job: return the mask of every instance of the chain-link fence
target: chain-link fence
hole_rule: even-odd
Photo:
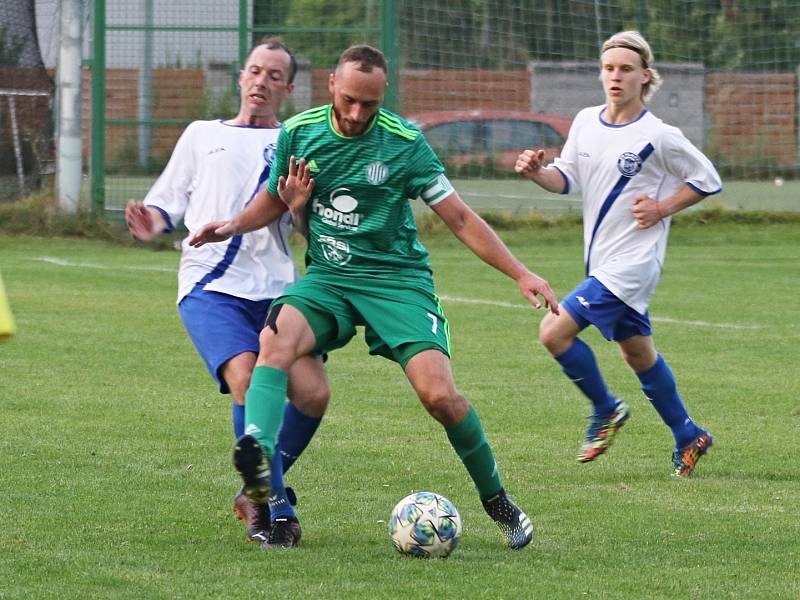
[[[233,116],[238,106],[236,75],[251,42],[265,34],[279,34],[301,61],[295,90],[282,116],[328,101],[327,74],[342,49],[354,42],[366,42],[383,48],[392,66],[387,106],[421,125],[465,197],[479,208],[542,209],[571,206],[546,194],[531,198],[531,189],[515,179],[510,165],[521,148],[542,145],[557,153],[571,118],[580,108],[604,101],[596,67],[599,44],[610,34],[623,29],[639,28],[651,41],[665,84],[652,100],[651,109],[666,121],[677,126],[712,158],[724,176],[726,192],[720,197],[732,207],[800,209],[800,192],[795,181],[800,167],[798,119],[798,65],[800,61],[800,2],[756,3],[739,1],[701,2],[654,0],[574,0],[540,3],[492,0],[430,0],[422,4],[405,0],[174,0],[167,4],[148,0],[87,0],[94,23],[87,30],[88,45],[84,84],[84,153],[92,174],[89,195],[97,207],[118,214],[127,199],[142,197],[165,163],[180,132],[191,120]],[[55,0],[36,0],[37,12],[45,15]]]
[[[0,6],[0,200],[20,196],[39,188],[44,175],[52,171],[52,113],[53,83],[43,64],[36,31],[34,0],[5,0]]]

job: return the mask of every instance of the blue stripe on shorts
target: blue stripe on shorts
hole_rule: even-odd
[[[259,334],[263,327],[271,300],[254,301],[240,298],[223,293],[205,290],[198,285],[186,296],[182,299],[178,307],[181,318],[194,345],[204,362],[209,372],[219,385],[222,394],[230,393],[227,384],[221,379],[220,370],[225,362],[237,355],[246,352],[259,353]]]

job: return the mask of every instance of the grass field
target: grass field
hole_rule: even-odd
[[[630,403],[634,415],[609,453],[594,464],[578,465],[573,460],[585,428],[588,405],[534,339],[541,314],[525,307],[513,284],[478,261],[452,237],[434,233],[425,238],[452,328],[456,380],[481,414],[509,492],[532,516],[538,537],[522,552],[506,550],[440,428],[425,414],[396,365],[368,355],[361,339],[332,354],[329,364],[334,399],[315,441],[286,479],[298,492],[305,535],[300,549],[267,553],[243,542],[243,531],[230,510],[237,479],[230,465],[229,402],[215,391],[179,322],[174,306],[177,253],[74,240],[0,237],[0,265],[20,329],[16,338],[0,348],[0,537],[0,598],[502,598],[677,598],[800,598],[800,509],[798,344],[800,340],[800,228],[796,225],[685,225],[674,227],[664,277],[652,304],[656,342],[673,367],[691,414],[714,433],[716,445],[691,480],[673,480],[669,474],[672,441],[612,345],[587,332],[612,389]],[[454,500],[465,522],[462,544],[447,561],[421,561],[400,557],[389,545],[385,522],[394,503],[412,490],[434,490]],[[507,244],[563,294],[582,278],[580,228],[503,231]]]
[[[478,179],[453,180],[456,187],[465,200],[475,209],[481,211],[499,210],[516,215],[525,215],[534,211],[547,215],[557,215],[570,212],[580,213],[580,195],[562,195],[549,193],[521,179],[482,180]],[[724,192],[709,198],[697,208],[708,207],[734,209],[780,211],[800,211],[800,181],[785,181],[778,187],[771,181],[732,181],[724,181]],[[120,216],[127,200],[133,198],[143,198],[154,181],[154,177],[107,176],[107,199],[106,206],[110,214]]]

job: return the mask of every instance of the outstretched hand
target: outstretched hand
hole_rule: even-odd
[[[537,296],[541,296],[544,302],[544,307],[549,309],[551,313],[558,315],[560,312],[557,299],[548,282],[534,273],[528,272],[517,280],[518,287],[523,296],[536,308],[538,309],[543,307],[543,303]]]
[[[133,238],[140,241],[147,241],[155,237],[154,226],[154,221],[150,212],[144,204],[145,203],[132,200],[127,203],[125,210],[125,220],[130,233]]]
[[[188,242],[190,246],[198,248],[208,243],[220,242],[226,240],[236,233],[231,221],[215,221],[206,224],[199,228],[191,237]]]
[[[531,179],[533,175],[543,167],[545,151],[543,149],[531,150],[529,149],[520,154],[517,159],[514,168],[515,172],[519,175],[528,179]]]
[[[298,164],[294,155],[290,157],[288,174],[279,178],[277,190],[278,194],[281,199],[293,213],[301,211],[305,206],[314,188],[315,182],[311,177],[311,171],[303,157]]]

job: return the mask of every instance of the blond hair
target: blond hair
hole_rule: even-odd
[[[652,66],[654,59],[650,46],[640,32],[631,30],[616,33],[606,40],[602,45],[600,55],[613,48],[625,48],[631,50],[639,55],[644,69],[649,71],[651,75],[650,81],[644,84],[641,93],[641,97],[644,102],[649,100],[662,84],[662,79],[657,70]]]

